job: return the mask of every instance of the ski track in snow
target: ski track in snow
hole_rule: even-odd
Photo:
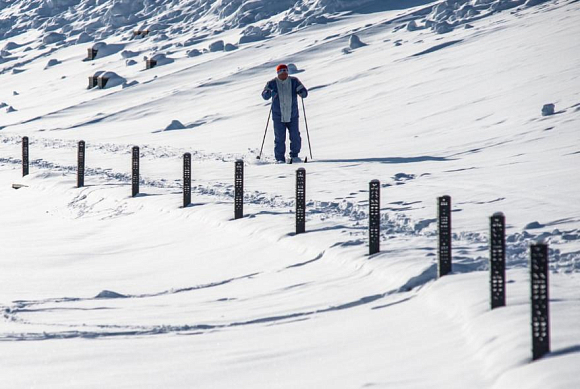
[[[307,217],[324,220],[329,217],[338,224],[338,228],[348,230],[351,239],[335,244],[344,246],[364,244],[368,241],[365,222],[368,217],[368,205],[366,200],[355,203],[345,200],[341,202],[315,201],[307,200]],[[428,228],[432,225],[436,225],[436,219],[429,219],[414,221],[406,215],[395,208],[383,206],[381,214],[381,242],[387,242],[390,236],[399,235],[436,237],[436,231]],[[453,239],[460,242],[460,245],[454,244],[454,264],[474,270],[487,270],[487,237],[479,233],[463,231],[459,233],[453,233]],[[533,234],[526,231],[507,235],[507,268],[524,267],[528,265],[527,251],[530,244],[536,241],[560,238],[564,242],[580,238],[580,230],[570,230],[564,232]],[[244,192],[244,203],[284,212],[294,209],[295,202],[282,196],[258,191]],[[563,252],[558,248],[550,247],[551,271],[576,272],[580,271],[580,251]],[[218,201],[233,201],[234,184],[218,183],[211,185],[196,185],[194,180],[192,184],[192,194],[215,197]],[[140,149],[141,158],[159,159],[164,158],[180,158],[186,151],[167,146],[154,146],[142,145]],[[109,169],[86,168],[84,175],[98,177],[107,182],[116,182],[131,183],[131,175],[127,173],[114,172]],[[31,146],[55,149],[66,149],[75,150],[77,142],[54,139],[36,138],[30,141]],[[182,190],[181,180],[170,181],[163,179],[149,179],[140,173],[140,185],[162,189]],[[215,161],[232,163],[243,156],[230,154],[207,154],[188,150],[192,155],[192,161]],[[30,166],[52,172],[57,171],[67,174],[76,174],[76,166],[63,166],[43,160],[30,160]],[[105,153],[130,155],[132,145],[106,144],[90,144],[91,148]],[[68,205],[78,211],[78,217],[84,216],[91,209],[85,205],[86,194],[78,194]],[[22,138],[11,136],[0,136],[3,143],[20,144]],[[23,161],[13,158],[0,158],[0,163],[20,165]],[[399,175],[394,178],[396,182],[414,177]],[[483,254],[474,256],[467,255],[470,249]],[[391,185],[382,182],[383,187]]]
[[[398,288],[381,293],[361,297],[357,299],[315,310],[291,312],[281,315],[260,317],[242,321],[235,321],[224,324],[212,324],[202,323],[179,325],[135,325],[93,324],[71,325],[49,322],[36,322],[22,319],[18,315],[22,313],[41,313],[47,310],[52,311],[62,309],[81,310],[102,310],[111,309],[106,307],[88,308],[58,308],[53,305],[60,303],[91,301],[101,301],[105,302],[108,298],[62,298],[31,301],[15,301],[15,305],[8,307],[1,307],[5,320],[27,325],[40,325],[60,328],[61,331],[36,333],[12,333],[0,334],[0,341],[35,341],[57,339],[90,338],[106,338],[120,336],[142,336],[168,334],[173,333],[183,335],[196,335],[240,326],[264,324],[272,325],[289,323],[298,320],[307,320],[314,316],[358,307],[374,303],[387,297],[395,297],[395,300],[388,303],[371,307],[371,309],[380,309],[406,301],[414,298],[418,290],[422,286],[436,278],[436,269],[434,265],[427,268],[424,272]],[[164,291],[158,293],[138,295],[120,295],[114,299],[127,299],[130,305],[132,299],[142,299],[158,297],[163,295],[181,293],[222,286],[238,280],[253,279],[260,276],[259,272],[244,276],[204,285]],[[285,269],[290,269],[308,264],[321,258],[325,253],[321,253],[317,257],[310,261],[286,267]],[[92,327],[99,330],[86,331],[85,327]],[[47,304],[54,304],[48,308],[41,308]],[[412,289],[416,290],[407,296]]]
[[[336,62],[338,70],[366,49],[366,55],[377,61],[375,66],[360,72],[337,73],[335,78],[320,79],[308,90],[328,92],[330,96],[343,96],[338,91],[346,86],[356,97],[361,96],[360,106],[345,104],[341,109],[360,108],[369,101],[374,102],[383,97],[396,94],[384,91],[368,99],[367,92],[355,90],[377,74],[389,68],[380,62],[383,58],[371,57],[369,51],[390,50],[384,43],[390,41],[394,51],[385,56],[398,64],[408,64],[410,72],[422,68],[416,65],[434,59],[432,63],[443,74],[449,70],[443,65],[446,53],[468,49],[491,31],[501,31],[510,17],[513,20],[527,16],[523,14],[532,9],[529,14],[557,9],[575,1],[548,3],[541,0],[463,0],[432,3],[421,0],[413,2],[413,7],[378,17],[372,14],[396,8],[390,1],[366,0],[357,3],[342,0],[288,2],[290,8],[281,13],[277,6],[271,6],[268,0],[243,0],[228,3],[226,11],[212,5],[213,1],[171,2],[170,0],[157,0],[153,2],[119,2],[102,0],[92,14],[87,9],[91,2],[26,2],[27,11],[18,16],[17,24],[11,5],[0,9],[0,39],[15,37],[20,42],[20,35],[28,30],[41,32],[45,38],[51,30],[62,34],[52,36],[57,41],[36,46],[38,40],[25,35],[27,42],[16,45],[11,41],[0,54],[0,75],[26,73],[32,75],[43,58],[53,58],[55,67],[62,68],[70,64],[72,56],[80,56],[65,50],[75,45],[81,31],[87,40],[84,43],[106,40],[118,50],[105,55],[109,59],[84,66],[120,66],[126,61],[110,57],[126,47],[136,51],[129,58],[138,58],[149,51],[159,54],[174,56],[169,61],[180,61],[182,67],[184,53],[188,57],[187,47],[202,50],[199,53],[206,62],[194,62],[172,72],[164,70],[152,76],[157,70],[150,73],[131,73],[136,67],[127,70],[127,79],[132,82],[123,86],[146,85],[143,89],[129,88],[129,97],[137,97],[139,92],[153,94],[148,101],[137,99],[121,103],[124,96],[120,88],[97,92],[101,94],[83,94],[86,91],[64,101],[69,105],[53,104],[32,113],[24,100],[21,100],[23,107],[14,104],[14,112],[7,110],[10,120],[20,114],[22,119],[1,127],[17,133],[31,123],[38,124],[46,120],[47,126],[31,137],[30,146],[42,154],[42,150],[65,151],[72,156],[76,150],[76,141],[40,137],[42,131],[67,137],[70,130],[99,129],[103,124],[150,118],[155,119],[156,107],[163,107],[164,101],[212,97],[210,91],[234,85],[231,89],[242,88],[230,79],[234,73],[241,79],[252,80],[271,70],[282,54],[276,54],[272,45],[272,57],[252,59],[248,64],[239,64],[235,73],[216,67],[216,76],[195,78],[195,73],[207,72],[207,68],[221,61],[211,59],[212,52],[199,46],[220,39],[229,44],[237,40],[235,48],[243,52],[247,43],[257,42],[254,47],[270,45],[270,39],[282,35],[291,42],[297,34],[314,24],[313,30],[367,12],[372,22],[363,23],[361,18],[357,26],[343,24],[335,32],[328,28],[325,38],[314,33],[297,50],[286,50],[299,63],[308,57],[311,70],[321,65],[328,66],[330,60],[320,61],[321,53]],[[7,329],[13,324],[16,331],[0,331],[0,342],[9,347],[17,341],[23,344],[66,339],[149,338],[157,335],[195,336],[258,326],[266,327],[313,320],[328,319],[330,313],[360,309],[381,313],[378,310],[411,301],[423,303],[437,293],[420,295],[422,291],[431,292],[433,286],[439,287],[439,292],[463,277],[483,274],[463,274],[462,277],[450,277],[431,285],[437,279],[437,221],[434,217],[416,220],[410,214],[426,207],[423,201],[401,197],[398,200],[381,206],[381,252],[371,257],[363,256],[367,243],[368,200],[349,201],[348,199],[359,199],[366,190],[335,198],[338,202],[307,199],[307,222],[317,225],[316,229],[306,230],[311,233],[310,242],[293,237],[295,233],[269,234],[262,230],[241,233],[242,237],[249,241],[275,240],[277,245],[284,238],[291,240],[298,253],[303,253],[281,265],[271,260],[272,268],[236,269],[227,275],[219,275],[219,271],[209,273],[211,278],[196,284],[188,279],[181,287],[167,288],[180,282],[173,279],[152,291],[146,283],[136,284],[137,289],[129,294],[112,287],[116,291],[104,290],[94,297],[52,297],[43,299],[14,300],[0,307]],[[170,203],[170,197],[182,191],[181,180],[159,178],[159,173],[150,176],[140,174],[139,184],[159,196],[157,201],[140,201],[140,208],[131,207],[127,196],[115,191],[109,199],[102,190],[116,186],[130,186],[131,174],[111,168],[86,167],[85,175],[91,177],[91,184],[81,189],[59,188],[65,211],[58,215],[74,219],[117,220],[142,211],[169,213],[175,220],[189,211]],[[534,133],[535,127],[507,140],[503,136],[476,139],[467,148],[465,144],[457,143],[446,149],[426,152],[427,155],[410,153],[394,154],[410,156],[386,158],[393,150],[375,154],[378,158],[322,159],[314,162],[319,164],[334,164],[333,167],[361,166],[363,173],[376,173],[364,168],[372,164],[397,164],[406,162],[429,162],[453,163],[452,161],[460,161],[442,173],[457,173],[469,170],[487,177],[480,171],[490,168],[476,159],[467,160],[475,154],[486,152],[489,158],[512,158],[496,151],[507,147],[516,149],[527,142],[547,139],[544,133]],[[483,367],[458,366],[474,374],[489,373],[477,383],[486,384],[485,380],[502,376],[497,373],[501,358],[486,358],[480,354],[490,344],[497,348],[496,338],[503,342],[505,334],[488,336],[469,332],[481,332],[481,326],[489,317],[508,317],[511,321],[524,315],[512,313],[524,307],[519,294],[520,301],[510,301],[509,308],[487,313],[483,319],[466,317],[481,309],[468,294],[474,290],[465,287],[465,298],[449,299],[457,307],[443,307],[447,302],[419,307],[439,311],[435,316],[438,321],[448,315],[454,333],[457,330],[461,343],[453,346],[458,355],[465,351],[470,362],[483,362]],[[568,273],[572,281],[580,273],[580,251],[575,251],[580,240],[580,228],[546,231],[546,227],[557,228],[561,224],[578,223],[574,216],[556,221],[554,217],[547,223],[531,222],[520,232],[511,232],[506,236],[507,269],[521,276],[521,269],[529,267],[529,245],[538,241],[549,242],[550,269],[554,273]],[[453,233],[453,273],[473,273],[488,269],[489,251],[487,234],[465,230]],[[237,159],[244,159],[249,166],[253,162],[257,151],[250,150],[246,153],[199,152],[170,146],[139,144],[141,161],[180,160],[186,151],[192,154],[192,162],[231,166]],[[244,203],[251,206],[251,211],[246,211],[245,219],[263,218],[263,223],[277,217],[294,213],[295,201],[289,196],[275,193],[275,187],[271,191],[245,190]],[[192,182],[192,196],[204,197],[204,204],[213,204],[210,212],[209,207],[195,207],[196,214],[202,217],[233,203],[234,183],[194,177]],[[466,120],[461,117],[467,105],[485,101],[472,99],[457,103],[448,97],[462,93],[445,86],[434,95],[415,95],[435,100],[439,94],[442,100],[450,104],[438,111],[412,111],[425,121],[426,127],[434,116],[457,113],[457,121],[493,121],[493,126],[500,126],[508,119],[495,117],[497,112],[483,113]],[[34,169],[31,183],[39,189],[45,189],[44,182],[53,184],[64,178],[70,181],[76,175],[76,166],[54,161],[69,161],[56,156],[52,160],[34,159],[29,162]],[[212,122],[234,120],[237,114],[242,120],[249,119],[239,112],[222,112],[191,117],[187,121],[178,116],[171,117],[184,129],[200,128],[200,132],[214,129]],[[454,213],[474,204],[496,204],[505,200],[500,206],[514,201],[511,195],[515,189],[506,190],[509,194],[483,190],[464,201],[454,203]],[[387,180],[381,180],[381,188],[394,187],[414,180],[429,181],[428,177],[436,171],[391,172]],[[91,143],[86,145],[91,150],[108,157],[126,157],[128,163],[133,145],[119,143]],[[396,274],[382,274],[381,262],[400,254],[403,259],[407,250],[423,261],[421,267],[411,261],[402,265],[389,263],[397,271],[402,269],[394,266],[406,266],[399,280]],[[542,195],[530,190],[516,198],[529,200],[526,205],[549,204],[554,211],[561,204],[568,204],[560,199],[542,198]],[[5,156],[0,158],[0,166],[16,171],[21,163],[21,159]],[[0,134],[0,143],[14,149],[21,144],[21,137]],[[130,34],[137,25],[140,29],[152,25],[152,30],[148,36],[138,41]],[[231,219],[222,218],[212,225],[217,232],[229,232]],[[474,182],[463,182],[464,176],[456,176],[453,186],[461,188],[463,194],[470,192],[465,189],[478,184]],[[554,350],[553,357],[579,352],[577,344]],[[148,129],[152,144],[163,136],[164,126]],[[496,19],[494,23],[469,25],[505,11],[506,19]],[[523,367],[529,360],[510,361],[501,373]],[[564,119],[546,125],[543,131],[557,132]],[[574,112],[580,112],[579,104],[571,106],[568,101],[565,110],[558,101],[560,111],[556,115],[576,108]],[[336,296],[322,295],[317,298],[317,291],[339,290]],[[486,129],[493,131],[492,124],[467,127],[467,130]],[[332,271],[316,273],[317,266],[345,272],[336,275]],[[411,120],[397,124],[405,128],[409,124],[410,133],[417,130]],[[577,303],[575,299],[551,299],[551,303]],[[433,128],[436,133],[446,135],[445,130],[449,123]],[[355,37],[361,47],[346,46],[346,41]],[[288,284],[272,285],[280,273]],[[381,84],[385,89],[402,87],[393,77],[393,85]],[[348,258],[348,266],[341,262],[344,253],[356,252]],[[150,88],[160,83],[172,84],[172,88]],[[191,77],[195,82],[175,82],[180,77]],[[501,72],[482,74],[481,77],[495,76],[500,80]],[[219,304],[228,304],[227,315],[222,314]],[[400,45],[408,50],[402,57],[396,50]],[[401,97],[401,107],[405,102],[409,105],[418,103]],[[395,386],[395,381],[385,381],[376,385]],[[514,129],[520,125],[513,120],[514,114],[508,122]],[[67,52],[70,57],[58,59],[53,57]],[[387,33],[405,33],[392,39]],[[381,274],[377,281],[370,276],[374,272]],[[111,101],[120,103],[119,107],[110,107]],[[510,322],[503,322],[507,329],[513,329]],[[232,65],[226,55],[222,63]],[[335,237],[332,242],[324,241],[330,235]],[[418,82],[430,83],[437,80],[419,80]],[[275,248],[283,251],[286,247],[281,244]],[[505,42],[491,41],[500,47]],[[308,277],[311,272],[317,275],[316,279]],[[350,319],[362,312],[355,310]],[[46,76],[48,83],[57,79]],[[517,283],[508,276],[507,283]],[[365,372],[365,382],[372,382]],[[505,161],[507,166],[519,162]],[[277,178],[283,179],[289,176],[285,173]],[[107,204],[107,200],[114,200],[114,205]],[[218,299],[211,292],[219,291]],[[401,248],[402,241],[410,246]],[[262,102],[250,108],[264,106]],[[414,360],[425,355],[413,355]],[[462,33],[460,30],[470,30],[471,33]],[[515,352],[508,350],[511,359]],[[417,384],[414,377],[408,382]],[[293,328],[283,327],[287,333]],[[309,69],[298,69],[298,74]],[[518,279],[518,288],[524,283]],[[374,382],[362,386],[375,386]],[[213,304],[209,309],[203,304]],[[522,208],[521,212],[533,212]],[[475,308],[462,304],[474,304]],[[514,346],[515,341],[505,343]],[[55,85],[46,85],[48,90]],[[578,154],[578,151],[563,155]],[[424,186],[429,191],[433,186]],[[507,75],[510,67],[504,69]]]
[[[0,341],[38,341],[56,339],[95,338],[106,338],[120,336],[142,336],[168,334],[173,333],[183,335],[200,335],[206,332],[220,330],[235,327],[250,325],[267,324],[271,325],[288,323],[300,320],[308,320],[311,316],[353,308],[373,303],[394,293],[394,291],[363,297],[357,300],[319,310],[294,312],[282,315],[256,318],[250,320],[234,322],[226,324],[196,324],[175,326],[171,325],[145,326],[99,325],[87,325],[93,327],[97,327],[101,331],[65,330],[56,332],[28,333],[18,333],[0,334]],[[51,326],[64,328],[69,327],[81,327],[85,325],[77,326],[42,322],[40,323],[20,320],[17,316],[19,309],[13,310],[5,309],[4,316],[6,320],[17,321],[21,324]],[[410,300],[408,296],[388,304],[374,307],[371,309],[379,309]]]

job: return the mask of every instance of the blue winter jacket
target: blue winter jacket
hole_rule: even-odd
[[[272,115],[274,120],[281,121],[282,117],[278,93],[276,78],[273,79],[268,81],[262,93],[263,100],[269,100],[273,95],[274,97],[272,103]],[[291,120],[295,119],[299,117],[298,102],[297,96],[299,95],[305,99],[308,95],[308,91],[297,77],[289,76],[291,83],[292,98],[291,115]]]

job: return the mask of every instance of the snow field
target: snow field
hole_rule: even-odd
[[[0,237],[0,301],[5,319],[0,322],[1,373],[9,387],[315,387],[573,388],[577,386],[580,305],[577,298],[580,238],[577,192],[579,89],[578,76],[578,2],[554,1],[531,7],[509,1],[480,3],[478,12],[509,5],[509,9],[482,18],[467,16],[469,2],[430,4],[399,10],[374,9],[368,14],[328,14],[348,10],[345,2],[329,1],[306,4],[333,22],[313,25],[305,19],[281,35],[275,22],[300,19],[300,12],[264,17],[256,33],[273,33],[267,38],[227,52],[203,52],[215,40],[234,43],[244,34],[237,11],[229,20],[207,13],[199,23],[215,33],[187,46],[179,46],[189,25],[165,7],[160,18],[182,20],[146,38],[129,40],[124,34],[148,18],[146,12],[124,20],[107,16],[91,37],[107,42],[112,51],[94,61],[83,61],[94,40],[72,45],[73,31],[63,31],[70,43],[37,45],[44,35],[26,26],[28,16],[22,16],[22,30],[6,33],[18,48],[7,44],[2,63],[0,101],[17,110],[0,113]],[[307,234],[294,236],[294,186],[296,165],[272,165],[272,133],[267,136],[265,163],[255,161],[269,107],[258,95],[279,62],[295,63],[311,95],[305,100],[315,163],[303,165],[307,170]],[[550,243],[552,354],[530,364],[528,245],[539,239]],[[501,209],[508,221],[508,307],[489,311],[487,217]],[[446,194],[453,196],[454,274],[436,281],[435,197]],[[382,180],[382,253],[367,257],[368,181]],[[245,219],[233,221],[233,163],[238,157],[247,161]],[[181,209],[181,157],[185,151],[193,153],[193,206]],[[141,147],[141,195],[130,199],[130,151],[133,144]],[[115,72],[129,83],[102,90],[86,88],[89,76],[98,71]],[[76,141],[87,140],[87,187],[75,189]],[[31,137],[31,175],[20,178],[20,142],[23,135]],[[145,71],[143,57],[164,53],[174,61]],[[453,24],[454,30],[441,35],[424,26],[428,20]],[[540,115],[545,103],[556,103],[555,115]],[[354,33],[364,45],[349,45]],[[416,20],[418,28],[411,32],[406,23]],[[366,7],[386,7],[378,2],[366,2]],[[189,57],[191,49],[199,49],[202,55]],[[105,14],[109,3],[93,11]],[[16,191],[13,182],[28,185]]]

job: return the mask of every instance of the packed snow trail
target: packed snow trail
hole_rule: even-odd
[[[577,296],[580,244],[577,167],[580,161],[577,126],[580,114],[578,1],[462,0],[458,2],[311,1],[301,2],[240,1],[227,3],[208,1],[174,4],[164,1],[122,3],[105,0],[96,8],[89,2],[13,2],[0,10],[0,237],[1,375],[13,387],[333,387],[563,388],[578,387],[580,305]],[[293,71],[311,92],[305,105],[316,163],[301,165],[307,169],[307,234],[294,235],[295,166],[255,163],[269,107],[258,95],[280,62],[294,64]],[[528,244],[539,239],[550,243],[552,353],[530,364]],[[506,213],[508,237],[507,307],[489,310],[488,238],[489,216],[498,210]],[[436,280],[436,196],[452,196],[454,273]],[[381,253],[367,256],[368,182],[375,178],[381,181]],[[233,161],[245,159],[245,218],[233,221]],[[182,154],[193,154],[193,205],[182,209]],[[87,142],[87,187],[75,189],[76,145],[81,138]],[[130,198],[130,149],[141,146],[141,195]],[[87,90],[87,77],[101,71],[116,73],[123,85]],[[30,137],[31,175],[20,177],[21,136]],[[266,134],[264,161],[272,161],[272,132]],[[144,58],[167,58],[154,69],[145,69]],[[102,48],[94,61],[84,59],[95,43]],[[141,39],[132,30],[151,30]]]
[[[320,174],[329,171],[325,164],[333,164],[323,160],[313,164],[301,164],[275,177],[269,177],[260,173],[263,168],[279,170],[279,166],[254,165],[250,156],[246,170],[244,202],[282,213],[291,211],[294,207],[294,169],[301,166],[308,169],[307,214],[309,219],[323,221],[329,218],[342,226],[348,235],[347,242],[358,245],[368,243],[365,223],[368,218],[368,189],[362,189],[340,198],[328,198],[323,187],[316,182]],[[508,266],[526,267],[528,262],[527,246],[538,239],[550,239],[552,243],[551,253],[553,270],[571,272],[580,270],[580,252],[568,247],[573,243],[580,240],[580,229],[543,231],[535,234],[533,220],[527,220],[530,230],[508,232]],[[404,198],[384,204],[381,209],[382,241],[387,243],[393,235],[424,237],[431,238],[435,236],[436,218],[435,197],[431,207],[426,207],[423,201],[409,201]],[[150,186],[174,195],[182,190],[181,168],[181,157],[186,150],[167,146],[141,145],[141,166],[140,185],[146,194]],[[193,175],[192,188],[193,198],[202,195],[211,196],[218,201],[233,201],[233,163],[240,155],[205,154],[193,151]],[[100,185],[129,184],[131,180],[129,166],[131,145],[87,144],[87,154],[86,183]],[[71,165],[76,156],[76,142],[43,138],[30,140],[32,175],[58,171],[72,179],[76,173],[76,165]],[[462,252],[454,257],[457,265],[480,270],[487,268],[487,257],[481,254],[481,245],[487,243],[487,231],[483,230],[455,229],[454,239],[458,239]],[[382,180],[382,189],[388,193],[392,189],[411,184],[429,177],[431,173],[416,174],[397,173],[389,180]],[[101,197],[91,198],[92,189],[83,189],[69,204],[70,209],[80,217],[87,213],[86,208],[92,203],[101,201]],[[18,154],[22,139],[13,136],[5,137],[0,135],[3,144],[10,147],[8,153]],[[497,198],[475,204],[498,209],[496,203],[500,203],[506,198]],[[21,161],[16,158],[2,158],[0,162],[9,163],[16,172]],[[550,223],[555,227],[572,222],[575,218],[562,218]],[[429,212],[416,217],[412,212],[426,208]],[[48,154],[60,163],[36,157]],[[179,203],[179,199],[167,200],[164,207]],[[126,171],[118,170],[120,161],[125,161]],[[419,166],[430,159],[419,159],[414,162]],[[458,201],[455,211],[466,202],[453,198]],[[17,182],[28,182],[26,177]],[[268,187],[276,189],[264,191]]]

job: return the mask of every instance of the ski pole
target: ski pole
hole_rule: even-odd
[[[313,159],[312,155],[311,144],[309,134],[307,119],[306,115],[304,102],[304,98],[301,97],[302,102],[303,110],[304,115],[305,123],[307,134],[308,141],[310,154],[311,160]]]
[[[264,135],[260,151],[260,154],[255,158],[260,160],[266,136],[269,123],[272,111],[272,106],[271,104],[267,121]]]

